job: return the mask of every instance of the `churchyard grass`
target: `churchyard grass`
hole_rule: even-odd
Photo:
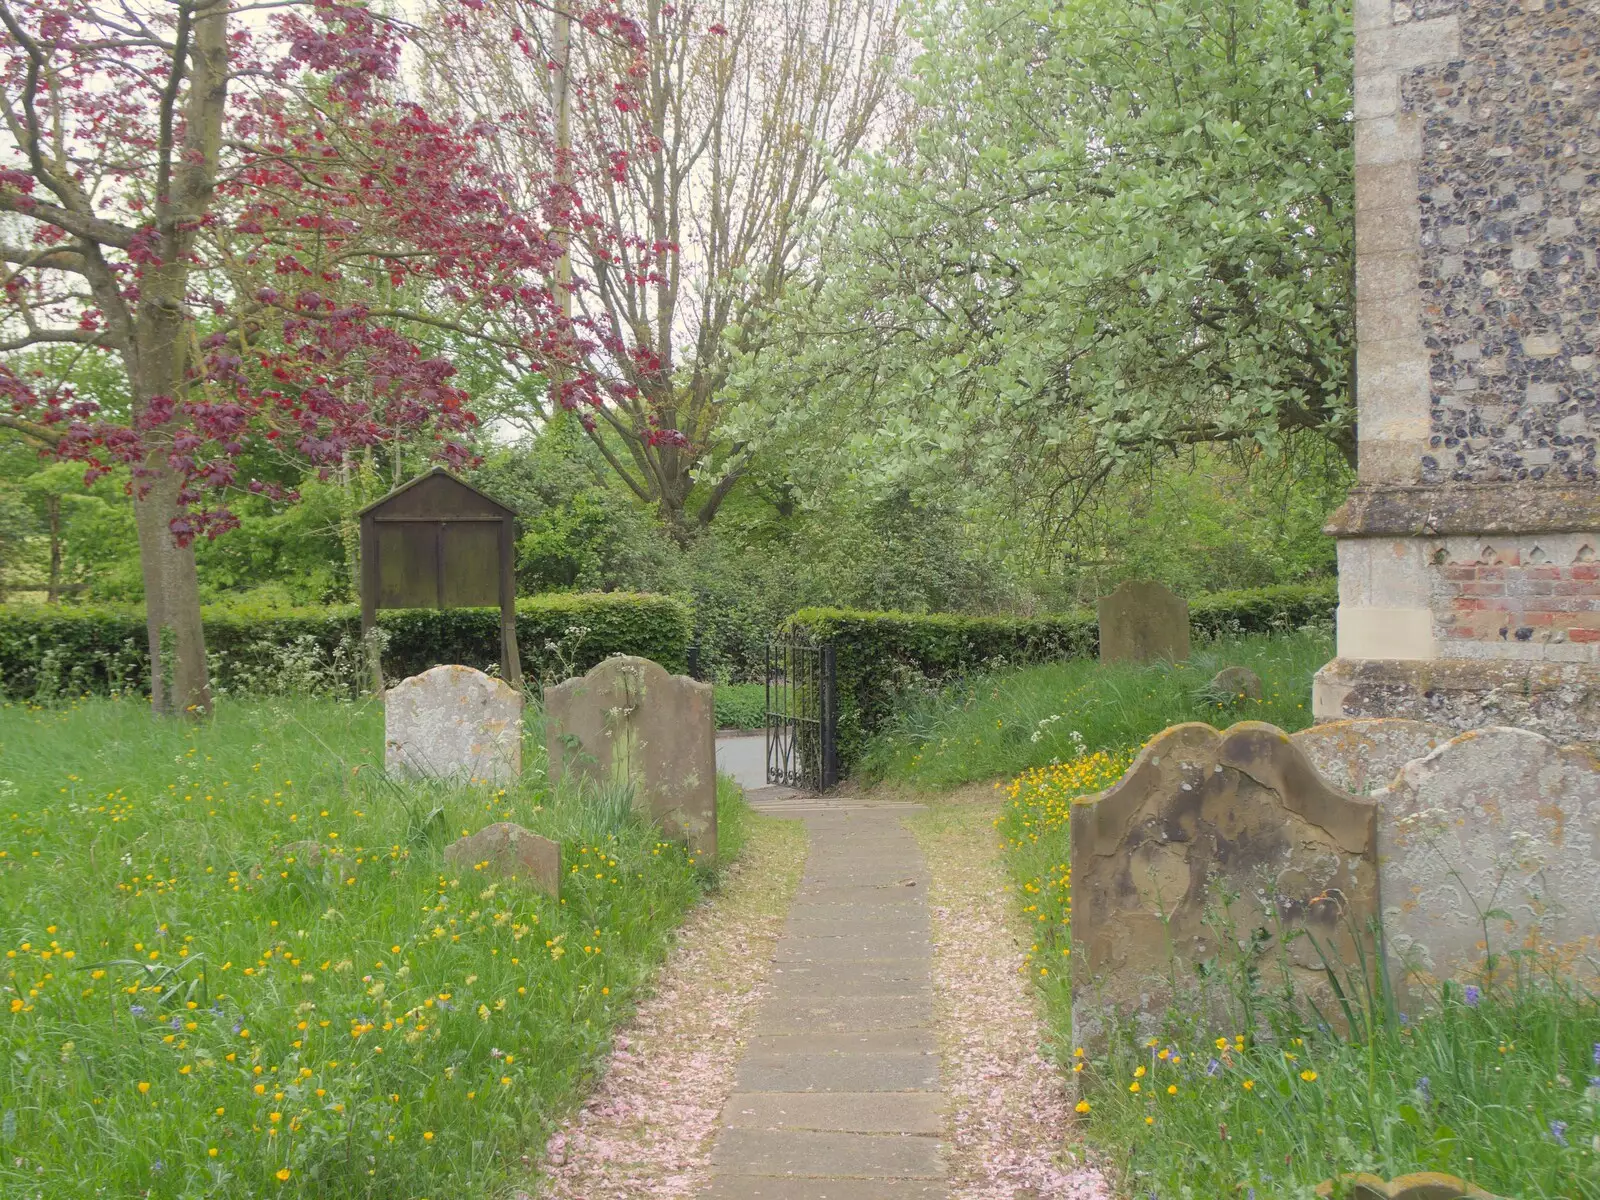
[[[510,789],[390,783],[382,776],[382,707],[325,700],[223,702],[209,723],[152,722],[142,702],[92,699],[58,709],[0,707],[0,1195],[13,1196],[218,1196],[439,1197],[495,1194],[508,1180],[524,1176],[553,1121],[570,1106],[669,944],[673,929],[715,877],[630,815],[626,798],[547,792],[542,755],[530,738],[523,781]],[[560,902],[443,866],[442,850],[457,835],[509,819],[563,843],[565,872]],[[736,857],[746,809],[726,781],[718,793],[723,862]],[[283,846],[303,839],[321,846],[321,864]]]
[[[1309,725],[1310,677],[1334,655],[1331,634],[1321,629],[1197,642],[1190,660],[1182,664],[1106,665],[1085,658],[976,676],[935,693],[909,697],[891,729],[871,743],[862,766],[865,773],[914,787],[939,788],[1011,775],[1022,769],[1076,759],[1085,751],[1120,752],[1174,723],[1199,719],[1221,727],[1242,719],[1265,720],[1292,731]],[[1261,701],[1212,696],[1206,686],[1217,671],[1230,664],[1248,667],[1260,676],[1265,690]]]
[[[716,724],[719,729],[758,730],[763,728],[766,720],[767,695],[765,683],[741,683],[727,684],[719,683],[715,685],[714,699]]]

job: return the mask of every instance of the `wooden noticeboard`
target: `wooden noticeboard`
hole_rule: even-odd
[[[511,686],[520,688],[522,679],[515,627],[515,513],[440,467],[404,485],[360,511],[362,635],[369,645],[377,609],[499,606],[501,613],[501,675]],[[375,683],[382,690],[381,672],[374,663]]]

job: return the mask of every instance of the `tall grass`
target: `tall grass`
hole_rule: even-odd
[[[673,929],[714,877],[632,816],[625,798],[547,792],[539,749],[531,743],[522,781],[512,788],[395,784],[382,776],[382,708],[323,700],[220,703],[215,720],[198,726],[151,721],[143,703],[92,699],[63,710],[0,708],[0,1134],[0,1195],[428,1197],[489,1194],[528,1171],[526,1157],[578,1092],[668,945]],[[565,879],[560,901],[444,866],[442,850],[457,835],[510,819],[563,843]],[[719,794],[723,857],[736,853],[744,830],[742,800],[728,787]]]
[[[1329,633],[1309,630],[1279,635],[1259,635],[1201,643],[1185,664],[1102,665],[1092,660],[1073,660],[977,676],[935,693],[910,696],[892,726],[870,746],[862,764],[866,774],[935,789],[1009,775],[1026,768],[1074,758],[1084,750],[1112,752],[1139,745],[1163,727],[1192,719],[1223,725],[1242,719],[1266,720],[1292,731],[1309,725],[1311,676],[1333,656]],[[1249,667],[1263,679],[1264,695],[1260,702],[1213,696],[1206,687],[1215,673],[1229,664]]]

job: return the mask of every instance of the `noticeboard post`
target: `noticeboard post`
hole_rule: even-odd
[[[521,688],[522,676],[515,627],[515,512],[450,474],[440,466],[398,488],[360,511],[361,625],[364,645],[373,646],[372,634],[378,609],[477,607],[499,606],[501,615],[501,675],[512,687]],[[382,692],[382,676],[375,649],[370,651],[375,689]]]

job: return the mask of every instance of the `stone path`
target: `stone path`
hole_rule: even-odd
[[[932,950],[927,902],[928,874],[921,853],[901,819],[921,806],[776,797],[759,805],[763,811],[802,819],[811,840],[806,869],[774,956],[768,986],[711,1151],[712,1181],[704,1200],[944,1200],[948,1195],[943,1132],[945,1103],[933,1021]]]

